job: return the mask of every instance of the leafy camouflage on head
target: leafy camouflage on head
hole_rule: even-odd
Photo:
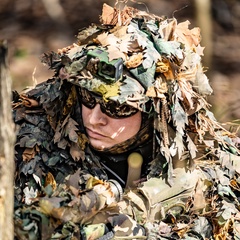
[[[101,26],[93,25],[79,32],[78,37],[78,44],[75,44],[64,50],[59,52],[59,61],[51,63],[51,68],[56,68],[61,78],[66,79],[73,83],[86,88],[92,91],[98,92],[105,96],[105,92],[109,92],[107,98],[112,98],[121,102],[136,103],[139,99],[147,101],[149,98],[166,99],[170,99],[180,89],[181,102],[184,102],[190,110],[195,102],[191,98],[203,99],[202,97],[211,93],[212,91],[207,78],[203,71],[201,64],[201,57],[203,49],[200,45],[200,33],[198,28],[188,29],[189,22],[180,23],[178,24],[176,19],[165,19],[127,7],[123,10],[119,11],[104,4],[103,10],[101,18],[102,22]],[[121,60],[124,66],[123,73],[123,77],[115,78],[115,81],[110,81],[102,75],[96,73],[99,66],[99,62],[110,63],[114,64],[114,62]],[[94,61],[89,62],[90,56],[95,56]],[[201,99],[196,105],[204,105]]]
[[[169,178],[171,179],[172,165],[172,159],[180,159],[187,154],[189,159],[194,159],[198,150],[194,141],[203,141],[205,133],[209,132],[215,139],[225,142],[219,136],[216,129],[224,131],[208,109],[209,105],[204,97],[212,93],[210,85],[201,63],[201,59],[203,55],[203,48],[200,44],[201,37],[199,28],[189,29],[189,21],[178,23],[175,18],[169,19],[158,17],[154,15],[128,7],[126,7],[121,11],[104,4],[101,18],[102,26],[93,25],[79,32],[78,37],[78,43],[62,50],[50,61],[48,55],[44,62],[51,62],[50,67],[56,69],[57,74],[62,80],[66,79],[71,83],[101,94],[106,101],[110,99],[131,105],[143,111],[150,112],[154,117],[155,134],[158,145],[156,152],[160,151],[168,163]],[[105,78],[98,74],[99,62],[106,62],[115,64],[120,59],[123,63],[123,76],[112,79]],[[96,55],[96,51],[103,53],[89,63],[89,56]],[[145,103],[150,101],[152,105],[151,109],[145,107]],[[192,165],[190,160],[189,167]]]

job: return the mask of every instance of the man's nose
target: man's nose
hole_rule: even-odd
[[[101,111],[100,104],[96,104],[96,106],[92,109],[90,114],[89,116],[89,120],[90,124],[95,125],[100,124],[105,125],[107,122],[107,116]]]

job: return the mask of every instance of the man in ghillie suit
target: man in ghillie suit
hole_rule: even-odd
[[[240,154],[237,138],[218,124],[210,110],[205,97],[212,92],[201,64],[202,50],[198,28],[188,29],[189,22],[178,23],[176,19],[161,18],[142,11],[127,7],[120,11],[105,4],[101,17],[101,25],[92,25],[78,33],[78,43],[60,50],[45,54],[41,60],[56,72],[52,78],[36,86],[24,94],[14,96],[13,112],[17,129],[15,195],[15,239],[227,239],[240,238],[239,188]]]

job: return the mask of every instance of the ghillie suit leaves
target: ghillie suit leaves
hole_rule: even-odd
[[[18,96],[14,104],[13,114],[18,129],[16,148],[16,192],[15,231],[17,239],[101,239],[102,235],[115,239],[226,239],[239,238],[239,196],[240,153],[234,136],[220,125],[210,111],[205,97],[213,92],[201,64],[201,58],[203,49],[200,45],[199,28],[189,29],[189,22],[178,23],[176,19],[162,18],[128,7],[120,11],[104,4],[100,26],[94,25],[81,31],[78,36],[78,43],[60,50],[56,53],[48,53],[43,56],[43,62],[56,72],[54,77],[38,85],[24,95]],[[113,101],[121,106],[125,104],[141,111],[153,121],[153,151],[146,178],[138,183],[135,188],[126,188],[122,196],[121,191],[115,194],[117,186],[109,180],[100,158],[91,152],[81,119],[81,100],[79,96],[79,89],[85,89],[102,97],[105,102]],[[119,108],[118,115],[132,113]],[[107,113],[112,114],[111,107]]]

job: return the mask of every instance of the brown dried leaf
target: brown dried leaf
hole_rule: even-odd
[[[128,26],[116,26],[111,30],[109,31],[117,37],[117,38],[121,39],[125,38],[127,34],[127,30]]]
[[[157,97],[157,93],[155,88],[156,87],[152,86],[150,87],[149,87],[146,93],[146,96],[153,97]]]
[[[195,93],[192,89],[192,85],[188,82],[184,81],[178,81],[180,87],[182,92],[183,104],[186,110],[190,110],[193,109],[194,104],[193,99],[193,97]]]
[[[200,29],[198,28],[194,28],[190,30],[189,27],[190,23],[187,19],[187,21],[180,23],[177,25],[175,30],[174,35],[177,41],[181,42],[190,48],[192,48],[199,45],[201,39],[200,34]]]
[[[98,36],[96,39],[97,43],[98,43],[105,47],[106,46],[112,45],[116,46],[119,39],[113,34],[109,34],[106,32],[103,33],[99,35]]]
[[[163,73],[169,71],[169,66],[168,62],[163,60],[164,61],[158,61],[156,65],[156,72]]]
[[[205,208],[206,204],[206,200],[203,192],[204,186],[204,181],[200,180],[198,180],[198,183],[197,181],[195,192],[193,196],[193,206],[192,210],[200,210],[204,208]]]
[[[28,97],[24,95],[20,95],[20,98],[22,102],[22,106],[23,105],[27,107],[37,107],[39,106],[39,102],[33,99],[29,98]]]
[[[130,41],[128,47],[128,51],[131,52],[137,52],[142,51],[143,48],[140,46],[137,40],[137,39]]]
[[[100,19],[102,23],[108,25],[112,25],[116,24],[117,20],[117,15],[118,11],[112,7],[108,5],[105,3],[104,2],[102,12],[101,19]]]
[[[51,185],[53,190],[55,190],[57,185],[56,186],[56,182],[53,175],[49,172],[48,172],[46,177],[45,180],[45,187],[50,184]]]
[[[112,7],[106,4],[103,5],[102,14],[100,20],[103,24],[110,25],[120,25],[118,26],[128,25],[129,23],[132,19],[139,11],[138,10],[131,7],[125,6],[123,10],[121,11],[117,10],[116,8],[112,8]]]
[[[70,153],[72,157],[75,161],[79,161],[80,159],[84,159],[85,154],[83,150],[81,150],[80,145],[79,147],[78,143],[74,143],[74,141],[71,145],[70,149]]]
[[[109,46],[108,47],[107,51],[108,53],[109,61],[111,61],[115,59],[122,58],[124,61],[126,57],[125,57],[124,53],[119,50],[116,46],[111,46],[113,45]]]
[[[70,113],[73,105],[74,105],[75,101],[76,101],[77,95],[75,87],[72,87],[71,91],[69,95],[63,110],[63,114],[66,115]]]
[[[163,73],[167,80],[171,80],[175,78],[174,73],[174,72],[171,65],[169,61],[165,61],[164,64],[165,62],[165,68],[168,69],[165,73],[164,71]]]
[[[80,150],[84,150],[86,145],[86,144],[89,140],[85,134],[79,133],[78,138],[78,146],[82,149]]]
[[[159,28],[159,32],[162,37],[163,38],[167,41],[168,41],[172,40],[173,34],[175,30],[177,23],[176,19],[174,19],[169,22],[169,20],[166,20],[161,23],[163,24],[160,24]]]
[[[129,58],[125,63],[126,67],[129,68],[135,68],[137,67],[142,63],[143,59],[143,54],[141,53],[137,53],[139,54],[135,54],[129,57]]]
[[[22,155],[23,159],[23,161],[29,161],[35,157],[36,153],[40,151],[38,146],[36,144],[35,147],[31,148],[25,148],[25,149]]]
[[[131,42],[130,40],[130,36],[129,35],[125,35],[127,36],[123,39],[121,39],[121,41],[118,46],[121,52],[128,53],[129,51],[129,46]]]
[[[134,8],[130,7],[126,5],[125,5],[124,9],[120,12],[120,17],[119,15],[120,21],[119,19],[118,23],[120,26],[123,25],[128,25],[132,19],[133,18],[139,13],[143,13],[138,10]]]
[[[77,128],[78,123],[71,118],[69,118],[65,128],[65,136],[68,136],[71,141],[76,143],[78,140],[78,136],[77,132],[78,130],[78,126]]]
[[[214,232],[214,239],[219,240],[224,240],[229,239],[226,237],[230,235],[228,233],[232,231],[233,221],[233,219],[228,219],[220,228],[217,226],[215,227]]]
[[[103,184],[103,181],[93,177],[90,177],[87,182],[86,184],[86,188],[89,189],[93,188],[95,185],[99,184]]]

